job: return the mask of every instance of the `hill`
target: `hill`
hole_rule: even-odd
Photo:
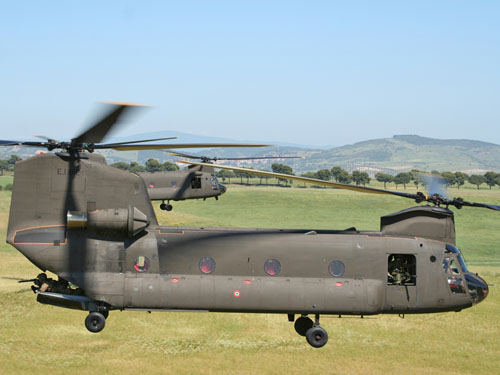
[[[321,149],[303,145],[296,145],[270,141],[275,147],[249,149],[245,148],[204,150],[188,150],[191,154],[219,157],[264,156],[290,155],[303,157],[302,159],[277,161],[291,165],[296,173],[327,168],[338,165],[350,171],[363,170],[373,174],[378,171],[394,174],[411,169],[449,171],[462,171],[468,173],[483,173],[490,170],[500,173],[500,145],[480,141],[455,139],[439,139],[410,135],[396,135],[391,138],[368,140],[349,145],[327,149]],[[233,143],[242,141],[201,136],[169,131],[140,134],[125,138],[110,139],[117,142],[125,140],[177,136],[178,140],[170,141],[174,143],[191,143],[218,142]],[[118,161],[137,161],[142,164],[150,158],[155,158],[161,161],[178,159],[160,151],[148,151],[122,152],[107,150],[102,152],[110,163]],[[14,153],[24,158],[32,155],[36,150],[32,148],[20,148],[6,147],[0,149],[0,158],[5,158]],[[238,163],[262,169],[269,169],[274,160],[261,162],[250,161]]]

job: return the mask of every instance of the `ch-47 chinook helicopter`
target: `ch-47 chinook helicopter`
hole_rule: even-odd
[[[159,225],[143,180],[137,175],[108,166],[102,156],[87,152],[100,147],[90,131],[66,144],[57,144],[63,152],[38,155],[16,164],[7,235],[7,241],[43,271],[50,271],[59,277],[53,281],[40,274],[33,287],[39,303],[89,311],[84,323],[90,332],[99,332],[104,328],[109,312],[115,310],[176,311],[180,310],[285,314],[312,347],[322,347],[328,340],[327,332],[320,325],[320,314],[360,315],[428,313],[460,310],[481,302],[488,295],[488,285],[477,275],[469,272],[460,252],[456,247],[453,212],[439,205],[484,207],[500,211],[500,206],[483,204],[420,194],[409,194],[282,175],[280,177],[363,192],[394,195],[434,203],[436,207],[415,207],[382,217],[380,231],[295,229],[297,230],[177,227]]]
[[[201,199],[214,198],[218,201],[218,197],[226,192],[227,188],[220,182],[215,174],[213,166],[199,166],[189,165],[187,170],[159,172],[148,172],[138,173],[145,181],[149,195],[152,201],[162,201],[159,208],[167,211],[171,211],[173,207],[169,201],[177,201],[189,199]],[[197,159],[201,160],[205,163],[218,160],[231,161],[281,159],[292,159],[301,157],[285,156],[238,157],[226,158],[222,158],[203,156],[199,156],[183,153],[169,151],[169,154],[191,159]]]

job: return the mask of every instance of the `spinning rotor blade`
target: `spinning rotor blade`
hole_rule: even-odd
[[[331,187],[360,192],[374,194],[393,195],[412,199],[419,203],[426,201],[434,204],[438,206],[443,205],[447,206],[452,205],[459,209],[464,206],[485,208],[500,211],[500,205],[494,205],[472,202],[467,202],[460,198],[449,199],[438,194],[428,195],[418,192],[415,194],[360,186],[338,183],[316,179],[271,172],[256,170],[247,168],[243,168],[188,161],[180,160],[179,162],[192,165],[203,166],[242,172],[253,174],[292,180],[299,181],[316,185]]]
[[[124,103],[106,102],[104,103],[112,105],[111,111],[98,122],[83,133],[72,139],[72,143],[100,143],[117,122],[122,119],[124,115],[138,108],[144,107],[145,105],[129,103]]]
[[[176,139],[179,137],[165,137],[167,138],[162,138],[143,140],[130,141],[104,144],[100,144],[95,146],[96,149],[100,149],[109,148],[122,145],[125,145],[138,143],[151,142],[163,140],[169,140]]]
[[[332,187],[375,194],[382,194],[395,195],[412,198],[417,195],[399,192],[395,192],[381,189],[371,188],[353,185],[338,183],[316,179],[304,177],[288,175],[279,173],[236,167],[219,165],[181,160],[179,162],[187,164],[202,166],[210,166],[216,168],[237,171],[253,174],[292,180],[323,186]]]
[[[169,150],[163,150],[173,156],[177,156],[184,157],[191,159],[196,159],[204,161],[202,162],[212,161],[225,160],[229,161],[236,160],[256,160],[277,159],[291,159],[304,158],[300,156],[274,156],[252,157],[244,157],[222,158],[216,157],[200,156],[187,154],[178,152],[174,152]]]
[[[125,145],[113,147],[104,147],[122,151],[141,150],[165,149],[188,148],[215,148],[222,147],[235,148],[258,147],[267,147],[272,145],[258,144],[222,144],[216,143],[212,144],[206,143],[192,143],[188,144],[163,144],[141,145]],[[96,145],[95,148],[98,149],[100,145]]]

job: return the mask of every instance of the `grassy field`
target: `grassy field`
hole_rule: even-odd
[[[500,297],[497,292],[500,281],[500,213],[482,209],[465,208],[456,212],[457,238],[473,271],[479,273],[491,284],[489,297],[479,305],[461,312],[410,316],[401,319],[396,316],[382,316],[355,318],[322,317],[322,325],[329,331],[330,341],[323,349],[312,349],[294,330],[284,315],[245,314],[112,312],[105,330],[99,334],[91,334],[84,327],[85,312],[66,310],[38,304],[28,285],[16,283],[15,277],[31,278],[39,271],[14,249],[3,242],[0,246],[0,374],[137,374],[320,374],[500,374]],[[339,229],[355,226],[360,229],[378,229],[380,216],[411,206],[412,202],[401,198],[364,195],[339,190],[239,186],[230,184],[229,191],[218,200],[174,202],[174,212],[157,212],[161,223],[211,226],[328,228]],[[500,204],[500,191],[461,189],[460,194],[464,199]],[[5,238],[10,192],[1,191],[0,196],[0,237]]]

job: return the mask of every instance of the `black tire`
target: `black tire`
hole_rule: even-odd
[[[295,329],[298,334],[302,336],[306,336],[306,332],[311,328],[313,327],[313,322],[310,318],[306,317],[300,317],[295,321],[294,326]]]
[[[160,209],[162,210],[166,210],[167,205],[165,203],[161,203],[163,204],[160,204]]]
[[[106,319],[108,318],[109,314],[109,310],[105,310],[100,312],[104,317]]]
[[[309,329],[306,333],[306,339],[309,344],[313,347],[316,348],[320,348],[324,346],[326,344],[328,340],[328,336],[327,331],[322,328],[317,326]]]
[[[104,329],[106,320],[102,313],[96,312],[91,312],[87,317],[85,320],[85,325],[87,329],[91,332],[96,333],[101,331]]]
[[[174,207],[170,204],[167,204],[165,209],[168,211],[171,211],[173,208]]]

